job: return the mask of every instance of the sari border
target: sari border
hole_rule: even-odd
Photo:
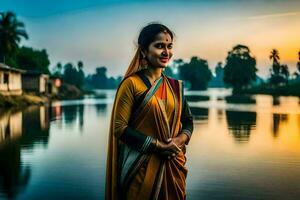
[[[171,89],[171,91],[174,97],[175,101],[175,107],[173,121],[171,129],[172,132],[176,131],[175,130],[178,119],[179,118],[181,114],[182,100],[182,81],[170,78],[166,76],[167,82],[169,85]],[[171,136],[173,137],[175,133],[174,132]]]
[[[163,79],[163,77],[161,77],[157,80],[156,80],[152,87],[150,88],[145,96],[145,97],[139,106],[135,111],[132,116],[133,116],[133,119],[137,118],[137,116],[145,105],[148,103],[151,98],[155,93],[161,84]]]

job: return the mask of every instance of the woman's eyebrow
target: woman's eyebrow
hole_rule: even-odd
[[[159,44],[169,44],[167,45],[172,44],[174,43],[172,42],[168,42],[162,41],[158,41],[154,43]]]

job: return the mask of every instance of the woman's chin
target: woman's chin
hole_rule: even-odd
[[[166,68],[168,65],[168,63],[163,63],[165,64],[160,64],[160,68]]]

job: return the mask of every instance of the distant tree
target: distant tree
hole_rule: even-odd
[[[274,75],[279,75],[280,71],[280,65],[279,61],[280,59],[278,50],[274,49],[273,48],[269,57],[273,62],[272,67],[272,71]]]
[[[280,84],[281,83],[287,83],[289,78],[289,73],[288,66],[286,65],[281,65],[280,62],[279,52],[275,49],[272,49],[272,50],[269,57],[272,61],[272,66],[270,70],[271,75],[270,79],[270,83],[276,85]]]
[[[101,67],[97,67],[96,69],[96,73],[94,74],[89,75],[85,78],[86,84],[87,87],[91,89],[114,89],[118,86],[122,79],[121,75],[115,78],[113,77],[107,77],[106,72],[107,72],[107,68],[103,66]]]
[[[54,68],[53,71],[53,75],[60,77],[62,77],[62,73],[63,75],[62,70],[63,68],[61,63],[59,61]]]
[[[206,60],[196,57],[192,57],[189,63],[184,63],[181,59],[179,67],[179,74],[182,79],[188,81],[191,85],[191,90],[203,90],[207,89],[208,81],[212,78],[212,74],[208,66],[208,64]]]
[[[251,54],[250,50],[247,46],[238,44],[232,50],[228,52],[228,55],[226,59],[226,63],[224,69],[224,82],[229,85],[233,87],[234,91],[236,91],[243,88],[244,87],[248,86],[251,82],[256,80],[256,60]]]
[[[106,74],[107,70],[107,68],[103,66],[104,67],[97,67],[96,70],[96,74],[92,75],[92,85],[96,88],[100,89],[104,88],[108,88],[107,78]]]
[[[18,49],[13,57],[10,57],[9,63],[7,63],[11,66],[22,69],[26,70],[30,70],[39,71],[39,72],[48,74],[50,73],[48,68],[50,64],[50,63],[47,51],[45,49],[39,50],[24,46]]]
[[[184,61],[181,59],[174,59],[172,63],[167,67],[169,68],[166,68],[165,73],[166,74],[169,76],[171,76],[171,77],[176,79],[180,79],[179,70],[179,66],[184,64]]]
[[[216,76],[218,79],[223,80],[224,74],[224,68],[222,66],[222,62],[218,62],[216,67],[215,68],[215,72]]]
[[[284,78],[285,81],[288,81],[290,73],[289,72],[288,66],[285,64],[283,65],[281,65],[280,69],[280,73]]]
[[[297,72],[300,77],[300,50],[298,53],[298,57],[297,68]]]
[[[222,62],[218,62],[215,68],[215,77],[214,75],[212,79],[211,79],[209,83],[209,87],[225,87],[224,80],[223,81],[224,77],[224,68],[222,66]]]
[[[23,23],[17,20],[16,16],[13,12],[7,11],[9,12],[1,12],[0,15],[0,62],[5,62],[5,58],[8,56],[12,56],[15,53],[22,38],[28,39],[28,36],[24,28],[25,27]]]
[[[77,80],[75,79],[77,78],[73,78],[77,76],[77,70],[72,63],[68,62],[70,63],[65,64],[64,67],[63,81],[66,83],[73,85],[76,85]]]
[[[83,63],[82,61],[78,61],[77,66],[77,73],[76,80],[77,78],[76,85],[80,90],[83,87],[84,83],[85,75],[83,69]]]
[[[164,74],[168,76],[173,77],[174,75],[173,70],[172,72],[171,66],[170,68],[169,66],[164,69]]]

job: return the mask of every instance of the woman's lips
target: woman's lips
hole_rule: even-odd
[[[159,60],[164,63],[167,63],[169,59],[167,58],[160,58]]]

